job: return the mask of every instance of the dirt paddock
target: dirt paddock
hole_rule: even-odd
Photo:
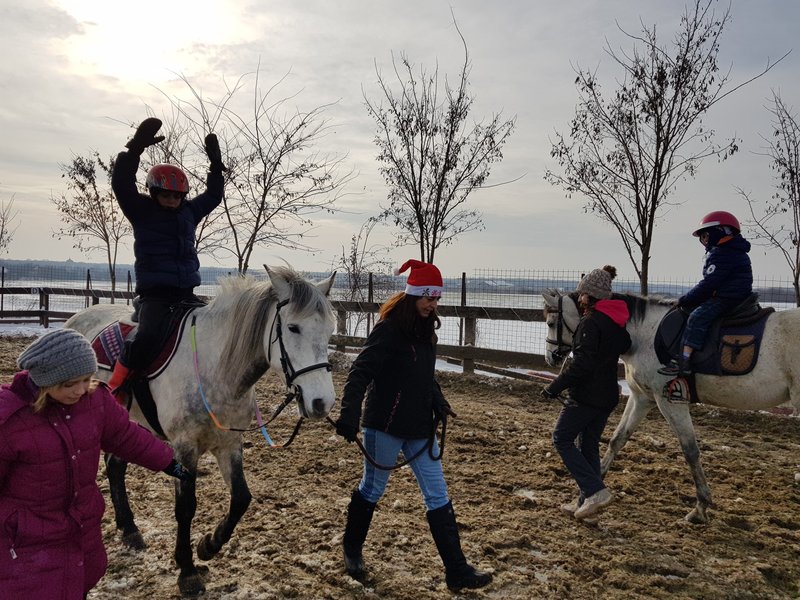
[[[444,467],[468,560],[495,573],[494,583],[481,590],[457,594],[462,598],[654,598],[763,599],[800,597],[800,462],[800,420],[757,413],[739,413],[698,406],[692,409],[715,505],[708,525],[690,525],[682,519],[694,504],[694,486],[676,440],[657,410],[653,412],[623,451],[606,479],[617,498],[595,526],[583,525],[558,512],[558,505],[572,498],[575,489],[551,445],[550,436],[559,405],[540,400],[538,384],[444,373],[440,378],[445,393],[458,415],[448,429]],[[392,476],[386,495],[378,507],[364,552],[369,572],[364,585],[352,580],[341,572],[340,545],[346,505],[361,472],[361,459],[356,447],[339,439],[327,423],[307,422],[291,448],[271,450],[257,433],[246,434],[245,470],[254,500],[230,543],[208,564],[205,599],[236,600],[291,598],[376,598],[441,599],[453,597],[444,584],[442,567],[427,527],[422,500],[410,469],[404,468]],[[122,549],[110,504],[103,524],[110,563],[107,574],[89,598],[179,599],[172,551],[174,542],[173,487],[168,477],[131,466],[128,479],[132,505],[149,549],[140,554]],[[197,516],[194,523],[193,540],[210,531],[227,510],[227,494],[212,458],[204,456],[199,471]],[[0,378],[7,383],[14,371],[14,360],[28,339],[0,338]],[[280,399],[281,388],[273,377],[258,384],[265,411]],[[275,440],[286,439],[294,423],[287,415],[269,430]],[[339,391],[344,381],[344,369],[333,372]],[[608,436],[622,411],[620,406],[608,427]],[[99,480],[105,493],[109,490],[101,469]]]

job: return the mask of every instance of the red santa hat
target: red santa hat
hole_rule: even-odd
[[[397,276],[410,268],[411,272],[408,277],[405,293],[409,295],[433,298],[440,298],[443,290],[443,282],[441,274],[439,270],[435,265],[412,259],[410,259],[403,264],[399,269],[394,269]]]

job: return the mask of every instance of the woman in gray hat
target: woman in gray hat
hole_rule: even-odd
[[[611,281],[616,275],[616,267],[607,265],[600,269],[595,269],[581,279],[576,290],[583,314],[573,337],[573,362],[541,393],[548,398],[556,398],[563,390],[570,390],[553,431],[553,444],[578,485],[579,495],[576,500],[561,507],[562,511],[581,519],[594,515],[611,502],[612,496],[604,484],[601,474],[599,446],[601,436],[610,415],[619,402],[617,371],[619,356],[629,349],[631,340],[625,326],[629,318],[629,312],[625,301],[612,299]]]
[[[72,329],[59,329],[40,337],[20,354],[17,363],[22,370],[15,375],[13,382],[0,388],[0,599],[30,600],[44,598],[74,600],[83,599],[104,573],[108,564],[100,529],[105,502],[96,482],[101,451],[114,454],[154,471],[162,470],[179,479],[192,477],[173,457],[173,450],[145,429],[129,420],[127,412],[115,400],[106,387],[93,378],[97,368],[94,352],[86,338]]]

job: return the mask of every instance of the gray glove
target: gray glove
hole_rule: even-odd
[[[156,136],[163,122],[155,117],[150,117],[141,122],[136,131],[132,139],[125,144],[128,149],[134,153],[141,154],[145,148],[165,140],[165,136]]]

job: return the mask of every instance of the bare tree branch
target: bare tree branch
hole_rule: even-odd
[[[761,72],[742,83],[730,85],[730,71],[721,74],[718,63],[721,36],[730,19],[729,7],[717,16],[713,8],[718,0],[695,0],[682,16],[680,26],[669,48],[660,46],[655,25],[649,28],[643,24],[639,35],[624,33],[635,43],[632,51],[614,50],[607,44],[606,53],[622,71],[623,77],[612,94],[604,95],[596,73],[577,67],[578,108],[567,133],[556,132],[551,142],[551,156],[558,161],[560,171],[547,170],[544,179],[565,190],[568,198],[577,193],[588,199],[583,209],[610,223],[618,233],[639,279],[642,293],[647,293],[650,255],[656,219],[662,216],[663,208],[675,204],[669,198],[678,182],[694,176],[704,158],[714,157],[724,160],[740,149],[735,137],[722,144],[714,143],[715,131],[704,128],[703,119],[709,109],[728,95],[762,76],[783,58],[766,66]]]

